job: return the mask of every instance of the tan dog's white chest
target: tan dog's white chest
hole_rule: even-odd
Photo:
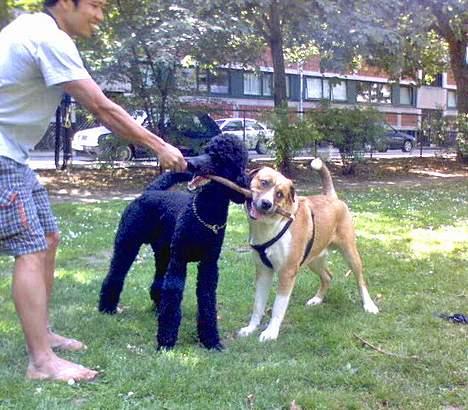
[[[293,237],[288,229],[277,241],[266,249],[265,250],[265,254],[273,266],[273,270],[277,271],[281,269],[284,263],[288,260],[293,244]],[[277,236],[286,223],[285,221],[281,221],[275,224],[251,223],[250,228],[250,245],[257,245],[266,243]],[[255,261],[258,266],[265,269],[271,269],[263,263],[259,254],[257,251],[253,250],[255,257]]]

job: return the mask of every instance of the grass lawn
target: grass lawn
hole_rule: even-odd
[[[121,300],[126,310],[119,316],[100,315],[96,309],[100,286],[109,262],[115,230],[125,202],[114,201],[97,204],[62,204],[54,206],[62,229],[62,242],[58,257],[54,295],[51,312],[55,328],[62,333],[84,340],[90,348],[85,353],[66,353],[65,357],[102,371],[102,377],[95,382],[70,385],[50,382],[31,382],[24,379],[27,358],[22,334],[10,294],[12,258],[0,257],[0,408],[35,409],[298,409],[468,409],[468,326],[454,324],[436,317],[440,313],[468,313],[468,184],[456,183],[444,187],[401,189],[397,187],[341,192],[354,214],[360,249],[371,294],[381,311],[379,315],[364,314],[354,279],[343,275],[347,270],[339,254],[331,253],[331,270],[336,274],[324,305],[305,308],[305,302],[314,295],[319,283],[317,275],[303,271],[298,280],[278,340],[270,343],[259,343],[257,335],[240,339],[235,334],[248,321],[253,301],[254,269],[247,244],[247,223],[241,207],[233,205],[220,264],[218,302],[219,326],[226,350],[220,353],[206,351],[196,343],[195,266],[191,266],[183,304],[183,319],[177,346],[172,352],[156,353],[154,340],[156,324],[147,289],[153,274],[153,259],[149,248],[143,248],[128,277]],[[380,352],[362,343],[357,335],[385,352]]]

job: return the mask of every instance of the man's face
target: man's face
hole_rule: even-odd
[[[103,21],[104,17],[103,10],[106,4],[106,0],[80,0],[77,6],[72,0],[65,0],[67,11],[64,16],[65,30],[69,35],[76,37],[82,37],[89,38],[98,29],[98,25]]]

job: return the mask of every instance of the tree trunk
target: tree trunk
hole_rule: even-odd
[[[274,104],[275,108],[280,108],[287,104],[286,79],[283,44],[282,31],[280,20],[280,10],[277,2],[273,0],[270,10],[270,20],[271,28],[269,40],[269,44],[271,52],[274,74]]]
[[[454,75],[457,88],[457,108],[459,117],[463,114],[468,114],[468,70],[467,41],[449,41],[449,49],[451,66],[453,74]],[[461,162],[466,162],[468,158],[468,154],[466,150],[468,135],[463,135],[457,144],[457,160]]]
[[[269,35],[268,42],[270,47],[274,73],[273,74],[273,87],[274,105],[277,115],[281,116],[281,123],[288,121],[287,114],[287,98],[286,79],[284,55],[280,3],[278,0],[273,0],[270,5],[269,26]],[[274,135],[277,142],[277,154],[279,170],[287,176],[290,169],[291,155],[287,139],[287,135],[282,135],[278,132]],[[283,129],[286,127],[280,127]]]
[[[468,72],[467,49],[467,41],[455,41],[453,42],[449,42],[449,46],[451,66],[455,79],[457,87],[457,108],[459,114],[468,114]]]

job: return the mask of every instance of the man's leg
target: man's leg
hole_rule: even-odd
[[[78,380],[90,380],[96,376],[96,372],[60,358],[51,350],[47,328],[48,324],[47,303],[48,298],[46,265],[47,251],[43,251],[16,257],[14,270],[12,291],[16,309],[22,325],[27,345],[29,357],[29,363],[26,377],[32,379],[48,379],[66,381],[71,379]]]
[[[29,168],[25,170],[25,184],[30,189],[34,205],[34,211],[38,218],[43,231],[45,232],[45,239],[47,244],[47,248],[45,258],[45,279],[47,302],[46,306],[49,307],[53,288],[55,269],[56,254],[59,241],[58,227],[52,210],[47,192],[37,179],[37,175]],[[51,324],[48,318],[46,327],[47,327],[49,342],[51,347],[56,349],[74,351],[85,349],[85,345],[79,341],[61,336],[53,332]]]
[[[53,232],[46,235],[46,238],[48,246],[45,257],[45,265],[46,269],[45,274],[45,279],[47,302],[47,308],[50,304],[53,287],[55,270],[55,264],[57,248],[59,243],[59,236],[58,232]],[[62,350],[75,351],[86,349],[86,345],[77,340],[61,336],[55,333],[52,329],[49,319],[48,318],[47,323],[48,336],[50,345],[53,348]]]

